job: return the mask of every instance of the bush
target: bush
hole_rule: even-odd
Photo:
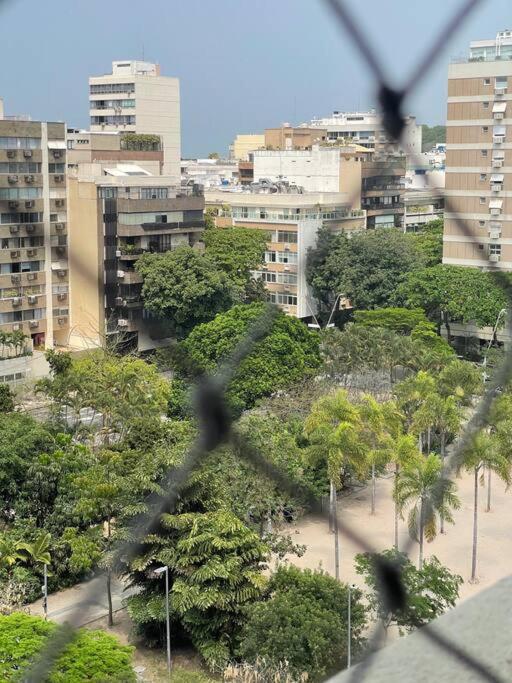
[[[112,636],[102,631],[91,631],[80,628],[55,663],[47,683],[129,683],[137,681],[131,665],[132,647],[123,646]],[[51,622],[46,622],[41,618],[17,612],[7,616],[0,616],[0,680],[3,682],[23,680],[23,673],[45,645],[48,638],[57,631],[58,626]]]
[[[5,384],[0,384],[0,413],[8,413],[13,411],[15,406],[14,399],[14,394],[10,389],[9,385]]]
[[[252,664],[262,659],[268,665],[277,669],[285,663],[295,680],[306,674],[313,680],[318,680],[330,673],[346,666],[348,630],[347,626],[348,587],[323,572],[304,571],[291,567],[280,567],[270,580],[269,585],[268,600],[256,603],[248,609],[248,618],[242,631],[239,653],[242,659]],[[361,603],[361,590],[352,588],[351,602],[352,612],[352,651],[356,657],[363,644],[362,634],[366,625],[366,609]]]

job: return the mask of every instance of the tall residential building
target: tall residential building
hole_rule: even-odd
[[[512,31],[502,31],[492,40],[470,42],[470,58],[449,66],[446,153],[446,200],[443,263],[473,266],[489,266],[489,262],[495,267],[508,270],[512,268]],[[457,218],[463,219],[472,234],[465,234]]]
[[[94,132],[118,131],[157,135],[161,138],[164,155],[163,173],[178,182],[180,178],[180,96],[179,79],[161,76],[159,65],[140,61],[114,61],[112,65],[112,74],[89,77],[90,130]]]
[[[5,332],[22,331],[32,339],[35,347],[49,348],[67,345],[69,330],[69,306],[67,237],[68,223],[66,188],[66,128],[64,123],[40,122],[6,117],[0,120],[0,330]]]
[[[289,314],[299,318],[311,318],[317,311],[315,300],[306,281],[306,261],[308,249],[316,244],[318,230],[324,226],[335,232],[343,231],[348,232],[365,229],[365,212],[359,209],[351,209],[347,193],[325,193],[313,192],[304,194],[283,192],[263,193],[214,190],[205,192],[205,205],[217,208],[219,215],[216,222],[219,227],[237,226],[266,231],[270,236],[265,255],[265,261],[254,275],[264,282],[270,299]]]
[[[379,150],[385,148],[389,151],[399,152],[399,146],[391,142],[387,134],[383,129],[381,117],[375,110],[366,112],[346,112],[334,111],[331,116],[320,118],[315,118],[302,126],[323,129],[327,130],[327,140],[333,142],[341,138],[346,141],[353,142],[371,149]],[[406,155],[412,155],[422,153],[422,127],[417,124],[415,116],[405,116],[405,127],[400,147]]]
[[[70,245],[73,255],[73,267],[70,272],[71,284],[71,324],[70,347],[80,349],[102,346],[109,340],[118,340],[129,347],[141,351],[155,348],[166,334],[160,323],[144,309],[141,297],[142,278],[133,266],[141,254],[166,252],[184,244],[192,246],[197,242],[204,227],[204,198],[197,188],[177,188],[172,177],[153,176],[134,165],[126,169],[124,164],[104,170],[107,174],[88,176],[89,167],[85,164],[76,175],[69,177]]]

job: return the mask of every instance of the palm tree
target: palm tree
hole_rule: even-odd
[[[419,541],[419,555],[418,568],[422,569],[424,537],[430,543],[437,535],[437,524],[436,515],[441,515],[444,519],[454,523],[450,508],[457,509],[461,504],[455,492],[455,484],[450,480],[445,478],[442,473],[442,462],[439,456],[435,454],[431,454],[425,457],[419,456],[410,461],[400,472],[395,484],[394,493],[400,514],[403,515],[405,508],[410,507],[408,518],[408,526],[411,537]]]
[[[504,393],[494,400],[487,422],[489,426],[489,433],[496,435],[500,443],[503,453],[507,453],[512,436],[512,396],[508,393]],[[487,497],[486,512],[491,512],[491,488],[492,468],[487,467]]]
[[[4,536],[0,537],[0,568],[4,569],[8,569],[19,561],[24,561],[26,558],[26,553],[20,541]]]
[[[509,458],[503,454],[498,438],[493,435],[480,431],[474,438],[465,452],[463,467],[468,471],[473,473],[474,479],[473,537],[471,572],[471,582],[476,582],[478,526],[478,489],[479,481],[483,481],[484,471],[486,467],[494,472],[509,486],[511,481],[511,463]]]
[[[47,532],[41,532],[32,543],[28,543],[22,542],[17,545],[25,554],[25,559],[29,560],[35,564],[49,565],[51,561],[51,556],[49,551],[51,542],[51,534]]]
[[[416,458],[420,456],[415,439],[412,435],[408,435],[400,434],[395,440],[392,457],[395,464],[394,481],[394,487],[396,488],[399,475],[401,469],[408,466]],[[394,496],[395,505],[394,518],[394,546],[398,551],[398,528],[399,508],[396,496]]]
[[[419,371],[417,374],[404,380],[395,386],[395,394],[398,405],[405,415],[405,420],[406,432],[411,428],[416,411],[420,408],[427,397],[435,391],[435,378],[426,371]],[[422,450],[421,433],[419,436],[420,450]]]
[[[339,542],[337,526],[337,510],[336,505],[337,491],[349,468],[357,474],[364,474],[366,470],[366,463],[362,447],[358,438],[359,416],[357,408],[350,402],[346,391],[340,390],[320,398],[313,404],[311,412],[305,422],[304,430],[309,442],[309,457],[316,462],[325,462],[330,483],[330,511],[335,539],[335,560],[336,578],[339,578]]]

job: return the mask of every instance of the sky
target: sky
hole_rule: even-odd
[[[226,155],[228,145],[237,133],[253,133],[288,122],[296,124],[337,111],[375,107],[375,84],[347,34],[338,25],[324,0],[118,0],[0,0],[0,92],[7,114],[30,114],[34,120],[65,120],[70,127],[88,127],[88,76],[109,73],[112,60],[144,59],[160,63],[163,75],[179,77],[181,90],[182,152],[183,157],[205,156],[214,150]],[[369,38],[394,86],[400,85],[462,0],[349,0],[345,1]],[[512,28],[512,0],[483,0],[439,54],[432,68],[406,104],[407,113],[416,115],[419,123],[441,124],[445,119],[447,66],[451,58],[466,55],[469,41],[494,37],[498,30]]]

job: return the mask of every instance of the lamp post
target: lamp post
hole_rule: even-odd
[[[348,584],[348,614],[347,618],[348,622],[347,637],[347,668],[350,668],[351,664],[351,586],[352,585]]]
[[[47,572],[47,566],[46,562],[43,566],[43,584],[42,588],[43,594],[43,603],[44,617],[46,621],[48,617],[48,595]]]
[[[167,665],[169,677],[170,679],[171,671],[171,653],[170,630],[170,621],[169,598],[169,574],[167,566],[163,566],[154,570],[155,575],[160,575],[165,572],[166,605],[166,625],[167,647]]]

